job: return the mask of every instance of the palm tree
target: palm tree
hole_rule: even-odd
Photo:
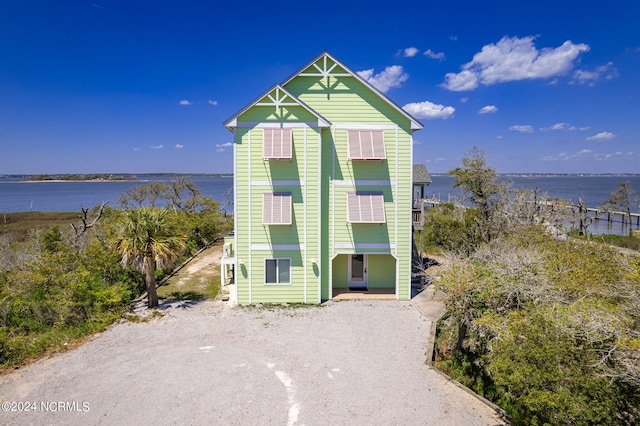
[[[125,218],[113,241],[112,245],[122,257],[123,268],[132,265],[145,274],[148,297],[148,308],[158,307],[158,300],[155,281],[155,273],[156,267],[163,268],[175,260],[185,247],[186,239],[185,235],[176,235],[170,220],[170,211],[166,209],[161,209],[150,207],[142,207],[125,211]]]

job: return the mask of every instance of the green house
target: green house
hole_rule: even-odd
[[[345,292],[387,293],[399,300],[408,300],[411,296],[412,216],[412,133],[423,128],[421,124],[357,74],[325,51],[281,83],[273,86],[223,123],[234,135],[234,192],[235,230],[231,257],[224,261],[234,265],[235,299],[239,304],[266,303],[319,303]]]

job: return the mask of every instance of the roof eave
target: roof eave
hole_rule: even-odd
[[[237,127],[238,123],[237,118],[253,107],[262,99],[274,90],[278,88],[284,92],[288,96],[295,100],[299,105],[315,116],[318,121],[318,127],[323,128],[330,127],[331,123],[325,118],[310,107],[290,92],[280,84],[275,84],[260,95],[231,117],[223,122],[223,125],[229,130],[233,132],[233,129]]]
[[[327,51],[325,50],[296,71],[281,83],[281,86],[286,86],[289,82],[295,78],[304,70],[311,66],[325,55],[344,69],[351,75],[375,93],[399,112],[410,120],[411,124],[410,130],[417,131],[423,129],[424,125],[418,120],[399,106],[383,93],[347,66],[337,59]]]

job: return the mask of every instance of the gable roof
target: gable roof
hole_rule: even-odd
[[[327,51],[324,51],[301,68],[285,80],[281,85],[286,86],[290,81],[299,76],[316,76],[327,77],[331,76],[338,77],[353,77],[365,86],[402,115],[411,121],[411,130],[420,130],[424,127],[423,124],[408,113],[371,84],[355,72],[338,60]]]
[[[413,183],[432,183],[432,180],[429,174],[425,165],[423,164],[413,164]]]
[[[255,106],[265,105],[280,106],[301,106],[318,118],[318,127],[330,127],[331,123],[299,99],[284,88],[290,81],[299,76],[344,77],[353,77],[411,122],[411,130],[419,130],[423,128],[423,124],[408,113],[392,101],[384,94],[352,70],[336,59],[329,52],[324,51],[282,82],[273,86],[223,123],[226,128],[230,130],[237,126],[237,118],[251,108]],[[280,97],[275,97],[269,96],[274,90],[282,92],[284,96]],[[266,98],[269,102],[261,102]]]
[[[233,128],[237,127],[237,121],[238,117],[254,106],[275,106],[277,111],[282,106],[290,107],[291,106],[301,106],[318,119],[318,127],[330,127],[331,123],[302,101],[288,91],[281,84],[276,84],[263,93],[241,110],[225,121],[223,124],[226,128],[232,131]]]

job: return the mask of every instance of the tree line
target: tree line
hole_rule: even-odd
[[[536,191],[512,191],[505,185],[497,182],[495,170],[489,166],[485,154],[475,147],[462,161],[462,166],[449,172],[468,198],[469,208],[463,209],[448,204],[428,211],[422,244],[430,250],[438,250],[448,265],[437,286],[447,295],[447,312],[439,323],[435,365],[462,383],[501,406],[510,415],[512,424],[532,425],[541,424],[639,424],[640,418],[640,257],[623,254],[607,245],[566,237],[559,230],[564,219],[558,211],[538,208]],[[621,185],[619,189],[629,195],[630,187]],[[616,201],[621,193],[613,192],[612,201]]]
[[[65,347],[80,337],[101,330],[118,318],[130,307],[131,302],[146,291],[150,308],[158,305],[155,282],[169,272],[174,261],[184,259],[223,236],[233,228],[232,218],[222,211],[218,203],[209,197],[204,197],[194,184],[183,178],[163,184],[166,190],[159,195],[139,197],[140,193],[150,194],[149,186],[157,187],[157,182],[138,185],[121,196],[118,202],[120,209],[109,207],[106,202],[91,210],[84,208],[67,230],[57,226],[45,231],[31,232],[24,241],[13,241],[4,234],[0,235],[0,349],[0,367],[15,365],[49,350]],[[153,203],[161,203],[163,207],[156,207]]]

